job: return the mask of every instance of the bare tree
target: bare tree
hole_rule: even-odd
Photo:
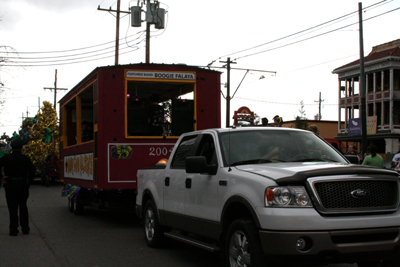
[[[1,97],[7,87],[6,88],[5,82],[3,82],[1,74],[2,70],[2,68],[8,61],[9,60],[5,57],[0,55],[0,115],[1,113],[5,102],[4,98]],[[0,45],[0,50],[5,50],[5,54],[7,55],[8,51],[13,50],[11,51],[15,51],[15,49],[9,46],[4,45]],[[0,20],[1,22],[1,18]]]
[[[1,79],[1,68],[4,64],[6,60],[4,57],[0,57],[0,114],[2,111],[5,100],[1,97],[4,91],[4,84]],[[0,46],[1,50],[4,46]]]
[[[295,128],[308,130],[308,124],[306,114],[304,108],[304,103],[303,99],[300,103],[301,107],[299,110],[300,116],[296,116],[295,119]]]

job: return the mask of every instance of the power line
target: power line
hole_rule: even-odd
[[[298,103],[290,103],[280,102],[268,101],[256,99],[251,99],[239,97],[236,97],[236,98],[244,100],[252,101],[257,102],[269,103],[273,104],[290,105],[301,105]],[[316,104],[312,103],[310,104],[303,104],[306,106],[315,106],[320,104]],[[338,106],[338,104],[324,104],[324,106]]]
[[[237,54],[251,50],[259,47],[279,41],[311,30],[322,26],[346,17],[355,14],[359,11],[355,11],[350,13],[328,21],[312,27],[306,29],[274,40],[272,41],[246,49],[236,52],[232,53],[219,57],[219,59],[223,57],[229,56]],[[284,45],[276,48],[270,49],[255,53],[245,56],[235,58],[235,60],[253,55],[254,55],[280,48],[287,46],[288,45]],[[384,0],[364,8],[364,10],[374,7],[383,3],[387,1],[388,0]],[[298,43],[299,42],[294,42],[289,44],[289,45]],[[300,41],[303,41],[308,40],[312,38],[308,38],[306,39]],[[216,61],[216,59],[209,64],[210,65]],[[387,12],[388,13],[392,11]],[[382,13],[385,14],[387,13]]]
[[[96,45],[85,47],[66,50],[52,51],[44,51],[28,52],[8,51],[0,51],[0,54],[39,54],[60,53],[64,53],[77,51],[89,49],[97,47],[106,45],[115,42],[115,40]],[[122,38],[119,38],[119,40],[123,40],[124,39],[127,46],[131,46],[128,43],[133,41],[127,41],[127,38],[129,38],[139,34],[139,37],[133,40],[136,40],[140,38],[140,37],[145,31],[140,31],[136,33],[129,36],[126,36]],[[116,47],[115,46],[111,46],[106,48],[89,52],[87,52],[81,53],[83,54],[92,53],[112,48]],[[154,35],[150,37],[153,38],[157,37],[161,35],[166,31],[164,29],[161,34]],[[56,56],[59,57],[64,57],[73,56],[71,55],[68,55],[64,56]],[[150,31],[153,32],[159,32],[159,30],[155,31]],[[168,23],[168,15],[167,17],[167,25]],[[50,57],[44,57],[47,58],[52,58]],[[82,54],[77,54],[77,55],[81,55]],[[105,10],[108,11],[110,10]],[[167,28],[166,26],[165,29]]]
[[[280,72],[279,75],[280,76],[284,75],[285,74],[297,71],[302,70],[309,68],[311,68],[325,64],[340,60],[351,57],[358,56],[358,54],[355,54],[351,55],[339,58],[333,60],[327,61],[313,65],[304,67],[299,69],[292,70],[284,72]]]
[[[109,56],[107,56],[99,58],[88,60],[84,60],[72,62],[66,63],[45,64],[31,65],[27,64],[23,65],[8,65],[6,64],[2,66],[4,66],[13,67],[11,66],[24,67],[35,67],[52,66],[66,65],[73,64],[82,63],[86,62],[99,60],[108,58],[113,57],[115,56],[113,55]],[[128,51],[124,53],[120,53],[120,55],[130,53],[138,50],[139,48],[137,49],[132,51]]]
[[[337,28],[333,30],[329,31],[310,37],[297,41],[283,45],[265,50],[264,50],[250,54],[243,56],[235,58],[234,60],[239,60],[237,59],[248,57],[259,54],[267,52],[281,48],[289,46],[295,44],[318,37],[337,31],[357,24],[360,22],[356,22],[348,25]],[[400,9],[400,7],[396,8],[386,12],[380,14],[363,20],[364,21],[370,20],[389,13]]]
[[[115,42],[115,40],[96,45],[80,48],[66,50],[54,51],[48,51],[26,52],[8,51],[0,51],[0,53],[6,53],[23,54],[37,54],[56,53],[63,53],[76,51],[83,50],[87,49],[101,46]],[[128,38],[134,36],[142,31],[139,32],[129,36]],[[120,40],[125,39],[125,36],[124,38],[120,38]]]
[[[99,53],[94,55],[86,56],[90,54],[100,51],[104,51],[115,48],[113,47],[109,47],[107,48],[106,48],[89,52],[82,53],[80,54],[66,55],[50,57],[3,57],[6,61],[12,59],[16,59],[19,61],[11,61],[13,63],[29,63],[31,64],[48,62],[61,61],[65,61],[74,60],[93,57],[113,52],[114,51],[108,51],[103,53]],[[133,46],[129,47],[123,47],[121,50],[134,47],[138,45],[145,40],[143,39],[135,43],[134,44]],[[30,61],[28,62],[19,60],[36,60],[38,59],[55,59],[48,61]],[[139,37],[134,39],[128,42],[135,42],[133,41],[140,39],[140,35]],[[58,58],[67,58],[65,59],[59,60],[54,60],[57,59]],[[75,57],[69,59],[68,57]],[[82,57],[76,57],[78,56],[84,56]]]
[[[102,51],[109,49],[114,48],[114,46],[110,46],[112,47],[109,47],[92,51],[83,53],[68,55],[55,56],[47,57],[5,57],[3,58],[12,59],[44,59],[59,58],[66,57],[79,56],[85,54],[89,54],[97,52]]]
[[[305,32],[306,32],[312,29],[317,28],[321,26],[337,20],[350,15],[357,12],[353,12],[335,19],[329,21],[300,31],[271,41],[249,48],[242,50],[229,54],[220,57],[224,57],[233,55],[251,50],[269,44],[285,39],[299,34]]]
[[[114,51],[108,51],[103,53],[99,53],[94,55],[86,56],[88,54],[93,53],[97,51],[100,51],[115,48],[113,47],[109,47],[104,49],[80,54],[60,56],[56,57],[49,57],[27,58],[3,57],[6,61],[3,66],[13,67],[12,66],[24,67],[45,66],[52,66],[72,64],[80,63],[90,61],[98,60],[108,58],[112,57],[110,56],[102,57],[89,60],[69,62],[66,61],[80,60],[108,54]],[[136,51],[142,48],[142,47],[137,46],[141,43],[145,41],[145,37],[132,45],[130,47],[128,42],[127,44],[129,46],[119,49],[124,50],[130,48],[137,48],[132,51],[128,51],[124,53],[120,53],[121,55]],[[20,60],[13,61],[9,60],[10,58],[15,59],[50,59],[54,58],[54,60],[46,61],[18,61]],[[78,56],[81,55],[86,55],[82,57],[67,58],[59,60],[56,60],[56,58],[62,58],[67,57]],[[132,42],[139,39],[142,34],[140,34],[139,37],[129,41]],[[56,62],[61,62],[63,63],[47,64],[38,64],[41,63],[53,63]],[[150,37],[153,38],[153,36]]]
[[[48,93],[41,93],[39,94],[31,95],[27,96],[13,97],[9,97],[3,98],[1,99],[8,100],[15,99],[28,98],[38,96],[46,95]]]
[[[78,57],[68,59],[64,59],[56,60],[56,59],[48,61],[11,61],[11,63],[32,63],[30,64],[39,63],[45,63],[49,62],[50,63],[55,62],[59,62],[75,60],[83,59],[88,58],[92,58],[98,56],[104,55],[109,53],[113,53],[115,51],[108,51],[108,52],[96,54],[94,55]],[[129,48],[130,47],[126,47],[121,49],[119,50],[121,50]],[[134,49],[133,51],[135,51]],[[8,59],[7,57],[6,59]]]

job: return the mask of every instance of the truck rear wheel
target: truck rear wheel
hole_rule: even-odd
[[[234,221],[230,226],[228,231],[227,238],[225,244],[225,257],[227,266],[231,267],[266,266],[266,263],[259,238],[257,229],[254,223],[250,220],[246,218],[242,218]]]
[[[157,213],[154,202],[150,200],[146,202],[144,210],[144,230],[146,242],[147,243],[149,247],[159,247],[162,245],[163,233],[162,228],[159,224],[159,221]]]

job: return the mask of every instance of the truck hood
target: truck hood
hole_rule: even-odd
[[[288,163],[276,163],[260,164],[244,165],[234,166],[237,170],[262,176],[273,180],[279,184],[285,184],[295,182],[303,181],[310,177],[319,176],[340,175],[367,174],[394,175],[399,176],[396,172],[388,170],[376,168],[375,167],[359,165],[343,163],[312,162],[290,162]]]

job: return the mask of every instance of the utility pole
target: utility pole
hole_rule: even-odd
[[[56,96],[57,94],[57,90],[69,90],[66,88],[57,88],[57,68],[55,71],[55,77],[54,88],[44,87],[44,90],[52,90],[50,91],[54,90],[54,108],[56,112],[56,106],[57,100]]]
[[[367,134],[366,101],[366,94],[365,77],[364,60],[363,37],[362,11],[362,3],[360,2],[358,3],[359,11],[359,35],[360,57],[360,82],[361,104],[361,112],[362,140],[362,154],[363,158],[364,156],[367,151]]]
[[[129,14],[132,12],[125,11],[121,11],[120,8],[120,0],[118,0],[117,3],[117,10],[112,10],[111,7],[108,9],[104,9],[100,8],[100,5],[99,5],[97,10],[104,11],[112,12],[116,12],[116,34],[115,51],[115,65],[118,65],[119,63],[119,37],[120,13],[125,13]]]
[[[220,61],[220,63],[227,63],[227,87],[226,106],[226,127],[227,129],[230,125],[230,87],[230,72],[231,68],[230,64],[236,64],[236,62],[231,61],[229,56],[227,59],[227,61]]]
[[[116,41],[115,58],[115,65],[118,65],[119,61],[119,34],[120,16],[120,0],[118,0],[117,3],[117,9],[116,14],[117,12],[116,21]]]
[[[149,0],[143,0],[143,1],[140,7],[139,4],[140,0],[139,0],[137,6],[133,6],[130,8],[132,17],[131,20],[131,27],[141,27],[141,22],[146,22],[146,59],[145,63],[148,64],[150,63],[150,27],[153,23],[156,29],[164,29],[165,19],[165,9],[159,7],[160,5],[159,1],[155,0],[152,2]],[[141,18],[141,12],[146,12],[146,20],[142,21]],[[142,10],[143,5],[146,5],[147,11]]]
[[[323,100],[321,100],[321,92],[319,92],[319,100],[315,101],[314,99],[314,102],[318,102],[319,103],[319,107],[318,120],[321,120],[321,102],[325,101]]]
[[[150,63],[150,24],[148,21],[146,24],[146,54],[145,63],[148,64]]]
[[[22,116],[21,119],[22,117],[22,121],[21,125],[23,125],[24,119],[29,117],[28,116],[28,115],[30,112],[29,113],[28,108],[27,106],[26,117],[24,117],[24,112],[22,112]]]
[[[230,64],[236,64],[236,62],[231,61],[229,57],[228,57],[227,61],[220,61],[220,63],[228,63],[221,68],[227,67],[227,83],[225,83],[225,87],[227,88],[227,92],[226,103],[227,101],[226,108],[226,127],[228,128],[230,125],[230,102],[233,98],[247,74],[251,71],[259,72],[274,73],[276,76],[276,71],[257,70],[253,69],[233,68],[231,68]],[[230,71],[231,69],[240,70],[246,70],[246,72],[240,83],[236,89],[232,97],[230,95]],[[208,68],[211,68],[211,66],[214,61],[207,65]],[[259,78],[262,79],[266,77],[262,76]]]

